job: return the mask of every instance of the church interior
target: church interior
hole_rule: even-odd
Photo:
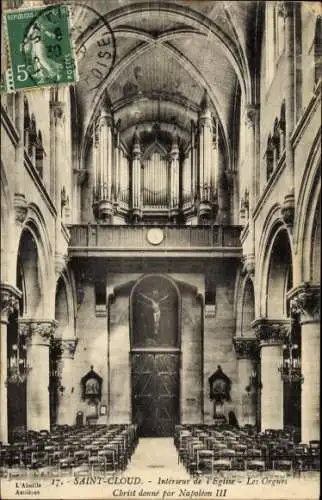
[[[1,95],[1,378],[0,467],[45,468],[101,467],[124,471],[143,438],[169,438],[182,466],[191,474],[201,469],[319,469],[321,208],[320,203],[322,40],[321,18],[312,2],[272,1],[201,1],[90,0],[71,5],[72,14],[79,80],[76,84],[31,89]],[[56,2],[8,0],[8,7],[19,9],[44,6]]]

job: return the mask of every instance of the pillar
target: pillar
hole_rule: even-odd
[[[285,26],[285,58],[286,70],[285,93],[285,107],[286,127],[285,142],[286,164],[289,175],[289,189],[293,191],[294,185],[294,165],[293,148],[291,142],[291,137],[294,129],[295,121],[295,72],[294,49],[294,30],[295,2],[289,1],[279,2],[279,15],[284,16]]]
[[[258,351],[258,343],[256,338],[238,337],[234,337],[233,342],[237,359],[239,390],[239,394],[241,399],[238,414],[238,421],[239,425],[243,425],[247,424],[254,425],[256,424],[256,393],[258,388],[253,386],[250,382],[253,373],[255,369]]]
[[[99,186],[99,179],[100,169],[99,158],[100,160],[99,153],[99,139],[98,128],[95,122],[94,124],[93,129],[92,143],[93,145],[93,168],[92,172],[93,178],[92,177],[93,195],[92,206],[94,215],[97,220],[98,217],[98,205],[100,197]]]
[[[50,430],[50,415],[49,392],[49,350],[50,342],[53,337],[57,323],[55,320],[48,320],[28,319],[24,318],[19,320],[18,326],[20,335],[26,335],[28,339],[27,358],[30,369],[27,380],[27,428],[33,430],[42,430],[40,429]]]
[[[283,382],[280,374],[278,370],[282,363],[283,359],[283,346],[285,337],[286,337],[289,325],[289,320],[280,320],[260,319],[254,321],[251,326],[255,329],[257,340],[259,341],[260,351],[261,392],[261,423],[260,427],[262,432],[266,429],[283,429],[284,423],[283,407],[284,403],[283,394]]]
[[[1,297],[1,320],[0,343],[0,423],[0,441],[3,443],[8,443],[8,412],[7,389],[7,374],[8,367],[7,354],[7,328],[9,316],[11,314],[18,309],[19,304],[18,300],[21,296],[21,292],[15,287],[7,284],[1,283],[0,287]]]
[[[61,173],[64,166],[66,154],[64,149],[65,139],[65,106],[64,102],[53,100],[50,103],[52,135],[51,139],[52,147],[52,157],[51,159],[52,163],[51,167],[54,172],[54,193],[56,209],[57,213],[56,218],[55,225],[55,265],[61,266],[65,249],[63,248],[62,227],[62,188]]]
[[[198,149],[199,157],[199,175],[200,195],[199,216],[206,219],[210,217],[212,208],[211,206],[213,190],[213,187],[211,183],[212,157],[213,141],[213,135],[212,116],[210,108],[210,100],[207,91],[205,91],[203,98],[201,102],[201,107],[198,124],[199,126]]]
[[[253,216],[253,212],[255,208],[259,194],[259,181],[260,173],[258,170],[258,166],[260,162],[257,161],[258,141],[259,129],[259,107],[256,105],[248,105],[246,108],[245,118],[246,122],[246,133],[248,148],[248,170],[249,174],[248,181],[248,219],[250,240],[247,246],[247,255],[253,256],[255,252],[255,232]]]
[[[61,338],[63,339],[56,339],[61,354],[58,363],[60,365],[61,377],[61,386],[64,390],[59,392],[58,413],[58,424],[63,424],[74,425],[76,420],[77,402],[76,400],[77,394],[74,388],[74,379],[73,375],[74,367],[74,357],[78,341],[78,338],[68,339]]]
[[[301,399],[301,441],[307,443],[311,440],[320,440],[320,290],[319,286],[306,283],[294,289],[289,292],[288,296],[291,300],[291,313],[297,315],[301,325],[301,364],[303,380]]]
[[[99,190],[98,213],[98,218],[104,222],[109,222],[113,214],[112,185],[112,164],[113,154],[112,129],[112,117],[105,104],[101,111],[99,122],[99,167],[98,176]]]
[[[141,193],[141,150],[139,133],[136,127],[133,143],[132,158],[132,216],[134,221],[137,222],[142,219]]]

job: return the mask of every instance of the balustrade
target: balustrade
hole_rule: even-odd
[[[151,245],[148,241],[147,236],[149,229],[157,226],[128,226],[124,225],[120,226],[110,225],[91,224],[87,225],[76,225],[70,227],[71,240],[70,241],[70,248],[77,247],[96,247],[110,249],[147,249],[151,250]],[[208,248],[221,247],[240,248],[240,226],[183,226],[179,227],[171,226],[165,226],[161,228],[164,232],[163,241],[156,248]]]

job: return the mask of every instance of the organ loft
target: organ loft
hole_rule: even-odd
[[[91,151],[92,161],[92,175],[90,181],[93,187],[93,213],[97,222],[112,224],[147,224],[192,225],[205,224],[212,225],[229,216],[229,194],[228,182],[229,174],[225,167],[223,139],[219,135],[219,121],[215,114],[206,89],[199,106],[182,115],[172,117],[173,124],[165,124],[160,121],[163,106],[162,102],[158,102],[159,121],[133,125],[125,131],[122,125],[122,119],[115,117],[105,95],[93,122]],[[218,186],[222,187],[220,194],[221,202],[218,220]]]
[[[25,468],[95,466],[124,471],[141,445],[153,449],[162,438],[175,465],[190,474],[200,470],[198,456],[212,468],[273,470],[283,456],[291,470],[319,469],[320,305],[321,210],[320,205],[321,117],[321,17],[304,2],[172,1],[94,0],[70,5],[73,43],[79,76],[76,84],[40,86],[1,94],[1,312],[0,458],[8,469],[23,463]],[[7,0],[7,7],[18,13],[34,7],[49,8],[57,0]],[[24,451],[34,444],[38,446],[36,456]],[[23,442],[17,462],[16,451]]]

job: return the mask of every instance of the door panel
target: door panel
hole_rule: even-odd
[[[132,355],[132,402],[133,422],[139,425],[139,432],[141,436],[169,436],[173,435],[174,427],[179,421],[179,354],[175,353],[143,353],[136,353]]]

